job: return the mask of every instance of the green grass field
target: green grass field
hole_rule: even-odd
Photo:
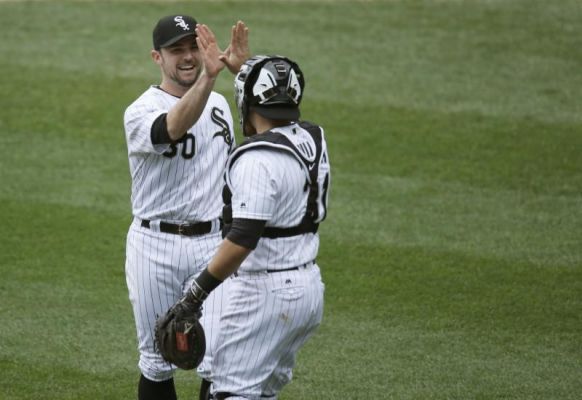
[[[320,229],[322,240],[319,260],[327,287],[324,323],[300,354],[294,378],[280,399],[580,399],[582,388],[582,2],[578,0],[395,0],[356,2],[330,1],[48,2],[1,1],[0,10],[0,399],[134,399],[138,376],[136,340],[124,273],[125,237],[130,220],[130,184],[122,119],[124,108],[150,84],[159,82],[159,69],[150,61],[151,29],[159,16],[176,12],[190,13],[213,28],[224,47],[232,23],[241,18],[250,26],[253,53],[281,53],[299,61],[308,80],[302,116],[325,126],[334,170],[329,219]],[[195,373],[180,371],[176,376],[180,399],[194,399],[199,384]],[[232,102],[232,77],[224,72],[216,86]]]

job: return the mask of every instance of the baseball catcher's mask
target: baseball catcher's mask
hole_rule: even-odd
[[[281,56],[273,56],[259,55],[251,58],[243,64],[235,79],[235,99],[243,132],[246,136],[245,125],[250,110],[254,111],[263,116],[270,119],[296,121],[300,116],[299,105],[303,95],[305,84],[303,74],[298,65],[288,58]]]

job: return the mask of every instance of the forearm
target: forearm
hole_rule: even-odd
[[[226,238],[223,240],[208,266],[194,281],[190,291],[196,303],[201,304],[209,293],[217,287],[223,281],[235,272],[246,258],[255,248],[267,221],[242,219],[236,218],[233,222],[231,229]]]
[[[208,266],[208,270],[211,275],[218,279],[223,280],[227,278],[236,271],[241,264],[252,251],[253,250],[234,243],[227,238],[221,243],[217,252]]]
[[[216,78],[209,77],[203,70],[195,83],[167,114],[167,129],[171,140],[176,141],[180,139],[185,134],[189,128],[197,122],[205,107],[208,99],[213,88]]]

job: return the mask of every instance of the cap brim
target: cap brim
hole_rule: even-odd
[[[299,108],[295,107],[280,106],[260,107],[254,106],[250,109],[256,112],[263,117],[275,120],[286,120],[295,121],[299,119],[300,115]]]
[[[194,32],[188,32],[174,37],[166,42],[160,45],[160,47],[166,47],[170,46],[175,43],[184,38],[188,36],[192,36],[196,37],[196,33]]]

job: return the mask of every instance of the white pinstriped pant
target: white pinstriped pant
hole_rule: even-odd
[[[296,271],[269,273],[241,273],[229,280],[227,297],[228,301],[220,321],[220,331],[217,341],[217,346],[212,365],[212,393],[227,392],[238,395],[228,399],[274,399],[284,386],[291,380],[297,352],[318,327],[322,320],[324,285],[321,280],[320,270],[315,263],[310,266]]]
[[[222,239],[219,231],[204,235],[189,237],[159,232],[154,222],[151,229],[141,227],[139,219],[135,219],[130,228],[127,236],[126,257],[126,281],[135,319],[140,357],[138,365],[144,377],[154,381],[162,381],[171,378],[176,367],[164,361],[154,347],[154,328],[157,317],[164,314],[185,292],[190,286],[192,281],[207,265]],[[207,345],[205,358],[198,371],[200,376],[209,377],[208,369],[216,340],[217,326],[223,300],[223,293],[226,285],[222,284],[209,295],[203,306],[201,323],[205,330]]]

